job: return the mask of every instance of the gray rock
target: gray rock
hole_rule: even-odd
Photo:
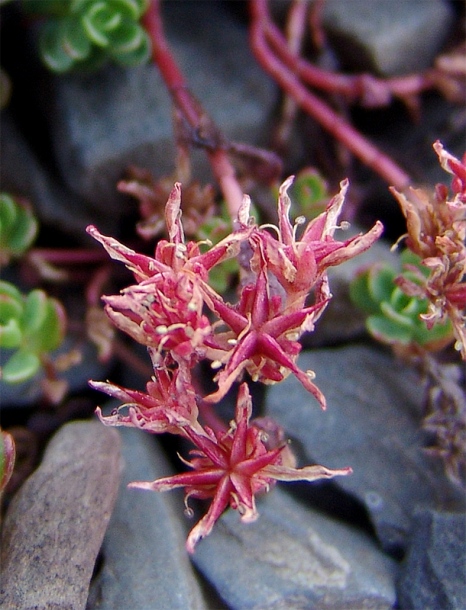
[[[146,168],[157,177],[173,173],[175,157],[172,126],[172,107],[168,93],[157,68],[151,64],[136,68],[126,69],[110,66],[92,75],[75,74],[57,77],[54,84],[54,110],[50,117],[52,135],[58,163],[65,182],[103,214],[116,216],[119,212],[116,184],[131,163]],[[197,1],[164,3],[164,18],[168,41],[192,91],[228,139],[257,144],[263,136],[266,121],[275,101],[273,82],[259,68],[248,47],[247,29],[235,22],[219,3]],[[193,175],[200,180],[211,177],[204,152],[194,156],[197,161]]]
[[[361,71],[375,71],[384,76],[389,76],[424,70],[428,68],[446,40],[453,22],[453,12],[448,3],[440,0],[352,0],[327,0],[324,7],[324,25],[330,37],[334,39],[336,50],[344,66]]]
[[[463,610],[466,606],[466,518],[465,514],[442,513],[430,510],[424,510],[415,515],[412,539],[407,555],[402,565],[398,589],[400,605],[403,610]]]
[[[395,601],[395,563],[381,552],[368,536],[302,505],[276,487],[269,495],[259,501],[260,518],[254,523],[245,525],[240,522],[237,513],[231,510],[224,514],[211,535],[199,543],[193,558],[195,563],[232,610],[302,610],[309,607],[314,610],[355,609],[391,609]]]
[[[0,178],[3,191],[28,198],[40,222],[48,224],[89,245],[89,237],[85,231],[86,226],[92,222],[96,223],[99,219],[86,210],[86,203],[75,194],[66,189],[62,184],[43,167],[30,148],[7,111],[2,111],[0,122],[2,138],[2,145],[0,149]]]
[[[174,492],[163,494],[127,488],[129,482],[137,480],[152,480],[170,474],[170,468],[152,436],[139,430],[120,428],[124,464],[119,495],[102,548],[103,563],[100,573],[92,585],[86,610],[155,610],[160,609],[185,610],[205,608],[202,597],[185,549],[185,529],[182,498]]]
[[[321,411],[312,396],[304,390],[299,382],[291,376],[282,383],[268,389],[266,404],[267,414],[276,419],[302,450],[302,463],[319,463],[331,468],[350,466],[355,470],[351,476],[334,478],[335,485],[357,499],[365,507],[384,549],[396,551],[403,547],[412,524],[412,515],[416,506],[439,508],[463,506],[464,497],[446,478],[440,461],[425,455],[420,427],[421,415],[422,387],[414,371],[387,353],[369,347],[353,346],[336,349],[327,349],[301,353],[297,364],[304,370],[313,370],[316,374],[315,382],[324,393],[328,402],[327,412]]]
[[[1,582],[0,605],[5,610],[79,610],[85,608],[89,585],[96,560],[118,491],[120,465],[119,460],[120,441],[116,430],[106,429],[98,422],[73,422],[64,426],[50,441],[41,464],[18,491],[9,507],[3,526],[1,557]]]

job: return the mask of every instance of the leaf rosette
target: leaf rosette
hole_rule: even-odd
[[[57,300],[47,296],[45,292],[36,288],[24,296],[12,283],[0,280],[0,349],[2,350],[5,364],[0,368],[0,379],[8,383],[20,383],[32,378],[39,372],[45,355],[59,347],[63,339],[65,331],[65,310]]]
[[[73,0],[67,2],[52,0],[41,0],[37,2],[29,1],[25,5],[28,12],[39,13],[49,18],[42,24],[39,40],[39,49],[43,61],[51,71],[59,73],[67,72],[75,68],[95,69],[110,59],[121,66],[134,66],[144,63],[149,59],[151,47],[149,37],[139,21],[147,9],[148,0]]]

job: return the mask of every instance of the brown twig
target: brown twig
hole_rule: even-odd
[[[143,24],[151,39],[152,45],[152,59],[159,69],[175,105],[180,111],[193,131],[204,144],[213,172],[219,184],[227,205],[229,213],[232,219],[236,218],[243,199],[243,193],[236,176],[235,171],[222,144],[221,134],[213,122],[202,109],[190,91],[184,77],[175,60],[166,41],[160,14],[160,0],[151,0],[148,9],[143,18]]]
[[[252,50],[264,69],[273,77],[283,90],[294,98],[298,104],[302,108],[365,164],[376,172],[391,185],[397,184],[400,191],[406,188],[411,181],[409,175],[403,170],[388,156],[382,152],[349,124],[327,104],[306,88],[297,74],[300,70],[292,71],[282,58],[274,54],[268,44],[269,31],[276,32],[269,16],[266,0],[251,0],[251,14],[252,18],[250,32]],[[346,77],[335,75],[344,85]],[[277,43],[275,49],[282,48],[281,44]],[[293,55],[293,63],[297,59]]]

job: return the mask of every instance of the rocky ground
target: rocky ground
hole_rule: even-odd
[[[312,610],[459,610],[466,606],[464,493],[445,476],[441,462],[424,454],[426,439],[421,431],[422,391],[416,372],[366,337],[362,318],[348,302],[348,282],[355,268],[370,261],[390,258],[389,240],[333,272],[330,281],[335,298],[321,324],[300,355],[300,367],[316,371],[316,381],[328,399],[328,410],[323,413],[293,377],[267,389],[258,407],[283,425],[301,465],[320,463],[330,468],[353,467],[353,475],[311,485],[282,484],[259,501],[260,520],[247,526],[240,523],[236,512],[226,511],[211,536],[202,541],[189,559],[183,545],[190,522],[185,516],[180,495],[147,493],[125,487],[132,480],[151,480],[171,473],[177,465],[174,450],[164,443],[137,430],[107,429],[91,417],[95,404],[103,398],[87,391],[87,379],[118,375],[111,380],[133,387],[145,381],[113,364],[102,365],[91,347],[79,368],[70,370],[71,398],[61,411],[41,408],[35,383],[13,388],[2,387],[3,427],[22,427],[29,431],[25,443],[38,442],[36,468],[14,493],[7,494],[8,506],[2,525],[2,608],[15,609],[149,610],[153,609]],[[172,173],[174,156],[170,100],[157,69],[152,65],[131,69],[108,66],[97,73],[51,76],[40,67],[34,53],[34,25],[26,27],[16,5],[2,7],[3,66],[11,75],[14,94],[1,115],[1,189],[29,197],[44,228],[41,245],[91,245],[84,228],[91,222],[116,237],[129,235],[128,222],[137,218],[133,203],[114,190],[129,164],[150,169],[157,177]],[[247,6],[242,2],[182,2],[165,2],[166,34],[195,94],[230,140],[266,146],[280,95],[274,82],[258,67],[247,44]],[[328,0],[323,19],[344,69],[374,70],[383,75],[426,69],[454,31],[462,10],[458,3],[441,0]],[[463,154],[465,128],[464,110],[431,93],[424,98],[420,122],[414,125],[398,105],[369,115],[355,111],[354,121],[401,163],[417,182],[430,184],[443,178],[430,147],[437,138],[455,155]],[[364,193],[359,222],[381,216],[394,236],[403,232],[395,204],[386,193],[387,187],[358,165],[350,169],[355,190]],[[290,173],[318,160],[322,134],[302,116],[285,167]],[[211,179],[204,154],[195,153],[194,175],[201,180]],[[70,303],[79,311],[78,295],[69,294]]]

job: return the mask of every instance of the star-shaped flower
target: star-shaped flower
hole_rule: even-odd
[[[315,289],[321,293],[320,300],[329,297],[326,279],[326,271],[329,267],[338,265],[354,257],[368,249],[382,235],[383,225],[378,220],[367,234],[360,234],[344,241],[339,241],[334,238],[335,231],[338,227],[338,221],[349,184],[345,179],[341,184],[341,190],[329,203],[325,211],[308,223],[301,236],[297,237],[299,223],[294,226],[290,223],[289,213],[291,202],[287,192],[293,181],[293,177],[289,177],[281,186],[279,191],[277,236],[262,229],[252,233],[249,239],[254,251],[251,266],[256,272],[262,265],[262,258],[267,266],[267,270],[275,276],[285,291],[284,310],[295,310],[302,307],[310,290]]]
[[[326,301],[288,313],[281,313],[281,299],[279,295],[270,296],[269,283],[264,266],[259,273],[256,283],[243,288],[240,302],[236,308],[224,303],[220,300],[214,303],[214,311],[231,330],[216,335],[215,340],[219,346],[224,346],[224,354],[213,362],[214,366],[225,366],[215,377],[218,384],[218,390],[206,397],[206,401],[217,402],[226,394],[235,380],[239,378],[243,370],[247,370],[253,380],[268,383],[275,383],[284,379],[288,374],[293,373],[308,391],[312,393],[324,409],[325,399],[322,393],[312,381],[313,374],[304,372],[294,363],[302,347],[298,340],[303,331],[312,329],[314,320],[325,306]]]
[[[124,403],[107,416],[102,415],[101,409],[97,407],[96,412],[100,420],[107,426],[116,426],[137,427],[152,433],[168,433],[185,435],[185,429],[189,427],[201,435],[203,431],[197,420],[198,412],[195,392],[193,388],[190,369],[188,363],[182,359],[175,363],[169,355],[161,363],[156,352],[149,350],[153,356],[154,370],[154,376],[146,385],[146,392],[124,388],[118,385],[107,382],[89,381],[91,387],[119,400]]]
[[[317,465],[298,469],[285,463],[287,455],[287,444],[271,449],[267,449],[263,431],[249,422],[252,409],[247,385],[243,384],[239,391],[234,424],[226,434],[215,434],[208,430],[205,436],[188,430],[188,435],[197,448],[192,453],[195,457],[186,463],[193,471],[163,478],[152,482],[132,482],[129,487],[157,491],[166,491],[181,487],[185,487],[185,503],[191,498],[211,499],[209,510],[190,532],[186,544],[187,551],[193,553],[197,542],[211,532],[214,525],[225,509],[229,506],[239,511],[242,522],[251,522],[258,518],[254,495],[261,492],[267,492],[277,480],[288,481],[304,480],[308,481],[350,474],[351,468],[333,470]]]
[[[167,202],[165,214],[169,240],[159,240],[154,257],[139,254],[110,237],[104,236],[92,225],[86,230],[103,245],[113,259],[121,261],[133,272],[138,283],[123,290],[120,295],[103,297],[106,312],[114,324],[141,344],[161,350],[171,350],[179,356],[192,360],[202,350],[205,340],[211,333],[210,323],[203,313],[204,303],[210,304],[211,295],[220,298],[208,285],[208,272],[214,266],[238,253],[240,245],[249,232],[248,228],[234,232],[204,253],[200,252],[198,243],[192,242],[185,243],[180,216],[181,186],[176,183]]]

